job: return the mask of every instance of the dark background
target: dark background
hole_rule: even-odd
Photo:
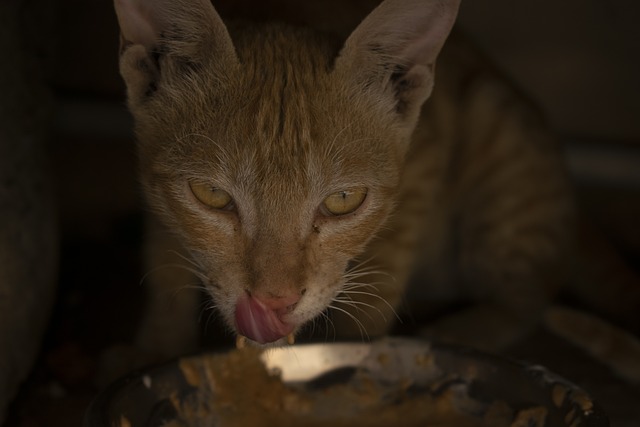
[[[98,389],[95,377],[101,352],[109,346],[131,340],[142,303],[140,252],[143,207],[136,178],[136,155],[129,117],[124,106],[124,87],[117,72],[118,31],[111,1],[106,0],[56,0],[51,7],[54,19],[47,73],[54,100],[53,134],[49,146],[59,205],[62,250],[58,299],[37,366],[16,400],[6,426],[79,426],[85,408]],[[494,59],[498,66],[543,108],[563,142],[587,230],[604,235],[619,258],[624,275],[640,272],[640,45],[640,3],[629,0],[464,0],[458,24]],[[639,389],[616,379],[605,368],[553,337],[534,336],[530,342],[512,350],[515,356],[546,365],[582,385],[600,399],[620,427],[640,425],[640,412],[632,403],[640,401]],[[602,249],[599,242],[592,252]]]

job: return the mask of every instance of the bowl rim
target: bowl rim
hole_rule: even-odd
[[[348,346],[369,349],[373,346],[383,343],[392,347],[400,347],[407,344],[421,346],[427,351],[440,353],[443,357],[452,356],[461,359],[471,359],[490,365],[495,365],[523,372],[534,384],[540,387],[549,388],[559,384],[571,391],[568,398],[579,397],[567,403],[579,411],[585,396],[593,406],[587,411],[583,411],[580,417],[579,427],[609,427],[609,419],[600,404],[591,398],[589,394],[574,383],[540,365],[530,364],[510,357],[492,354],[468,347],[443,343],[437,341],[413,337],[394,336],[368,342],[342,341],[338,340],[330,343],[316,342],[304,343],[275,349],[275,351],[297,349],[312,349],[316,347],[330,348],[340,346]],[[83,427],[114,427],[114,421],[108,414],[113,401],[120,394],[128,387],[137,386],[147,377],[154,378],[165,373],[178,365],[181,360],[194,360],[211,355],[219,355],[234,350],[230,347],[207,351],[203,351],[168,361],[164,363],[153,365],[132,371],[109,385],[97,394],[86,409],[83,421]],[[273,348],[267,350],[273,352]]]

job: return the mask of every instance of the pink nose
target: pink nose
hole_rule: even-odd
[[[235,313],[235,320],[237,329],[240,334],[252,340],[262,344],[276,341],[292,333],[296,326],[282,319],[293,310],[300,299],[300,295],[290,295],[283,297],[265,297],[253,296],[247,293],[237,301]]]

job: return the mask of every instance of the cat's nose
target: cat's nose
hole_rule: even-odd
[[[254,293],[253,297],[257,299],[267,307],[272,310],[280,317],[285,315],[293,311],[297,305],[301,298],[301,294],[292,294],[280,296],[272,296],[274,295],[267,296],[255,295]]]

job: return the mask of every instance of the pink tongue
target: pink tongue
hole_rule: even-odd
[[[262,344],[273,342],[288,335],[293,331],[294,327],[285,323],[280,320],[275,312],[258,300],[248,295],[239,299],[236,306],[235,317],[236,325],[239,333],[244,336],[252,340]]]

